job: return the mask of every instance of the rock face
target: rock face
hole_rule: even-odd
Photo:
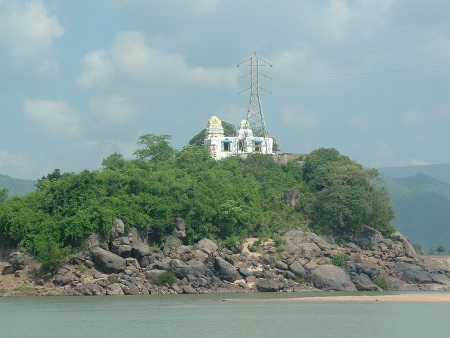
[[[91,241],[92,249],[88,252],[78,254],[71,258],[71,263],[64,266],[53,276],[45,276],[31,282],[42,291],[48,285],[47,294],[76,295],[128,295],[151,294],[197,294],[217,292],[281,292],[323,290],[348,291],[378,291],[385,287],[391,290],[450,290],[450,269],[445,267],[431,264],[416,254],[405,237],[397,232],[386,239],[376,230],[365,228],[363,234],[340,246],[335,243],[333,237],[323,237],[302,229],[291,229],[282,235],[283,241],[259,241],[257,247],[253,238],[236,246],[233,252],[217,245],[214,241],[203,239],[193,245],[183,245],[181,236],[169,236],[160,249],[149,245],[146,234],[142,234],[135,228],[126,233],[122,220],[116,220],[113,228],[105,240],[98,237]],[[14,250],[2,266],[2,278],[19,279],[27,275],[26,266],[27,258],[21,253]],[[177,218],[174,223],[176,231],[183,231],[184,221]],[[248,250],[251,244],[254,251]]]

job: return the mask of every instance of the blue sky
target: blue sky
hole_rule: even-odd
[[[399,166],[450,162],[450,153],[445,148],[450,142],[450,20],[450,2],[441,0],[429,2],[420,0],[287,0],[283,1],[191,0],[95,0],[60,1],[56,0],[0,0],[0,173],[15,177],[35,179],[58,168],[67,172],[101,168],[102,159],[115,151],[131,158],[139,136],[147,133],[172,135],[172,146],[180,149],[205,126],[208,118],[213,115],[236,125],[245,116],[248,96],[236,94],[250,85],[238,78],[246,74],[249,69],[235,66],[255,53],[274,66],[263,70],[272,80],[263,82],[263,87],[273,94],[261,97],[269,132],[285,152],[307,153],[320,147],[332,147],[368,167]]]

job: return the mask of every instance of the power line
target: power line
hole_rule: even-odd
[[[366,54],[384,51],[414,45],[420,44],[439,39],[450,36],[450,34],[445,34],[443,35],[437,36],[417,41],[402,44],[394,45],[382,48],[355,52],[351,52],[340,54],[329,55],[317,56],[284,56],[284,58],[301,59],[320,59],[327,58],[344,57],[358,55]]]
[[[331,73],[309,72],[305,72],[301,75],[285,74],[278,74],[278,75],[297,78],[320,77],[336,78],[339,77],[360,76],[381,74],[388,73],[396,73],[400,72],[421,70],[435,68],[445,66],[450,63],[450,59],[443,60],[429,63],[412,66],[394,68],[376,71],[357,72],[345,73],[337,74],[339,73]]]

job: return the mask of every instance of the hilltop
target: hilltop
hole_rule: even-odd
[[[328,290],[443,290],[449,287],[448,269],[428,264],[416,253],[407,240],[390,225],[393,214],[388,195],[379,187],[377,170],[369,170],[334,149],[322,148],[290,160],[276,162],[273,156],[250,154],[245,157],[231,156],[216,162],[202,147],[189,146],[178,152],[169,145],[170,135],[149,135],[140,136],[134,160],[125,160],[122,155],[115,153],[104,159],[100,170],[75,173],[62,173],[58,169],[37,181],[37,191],[22,197],[10,198],[0,205],[1,253],[3,257],[1,286],[4,293],[84,295],[101,294],[191,293],[222,292]]]
[[[450,164],[442,164],[438,165],[416,166],[394,168],[381,168],[380,171],[384,186],[389,194],[395,213],[395,217],[391,223],[400,231],[409,237],[410,241],[424,252],[432,251],[441,246],[445,249],[450,250],[450,239],[448,227],[448,220],[450,216],[450,179],[449,174]]]
[[[0,189],[4,189],[4,188],[8,189],[8,194],[10,197],[15,196],[23,196],[35,191],[36,189],[36,181],[30,180],[15,178],[5,175],[0,174]]]

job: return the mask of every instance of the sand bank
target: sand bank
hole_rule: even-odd
[[[224,301],[241,302],[405,302],[450,303],[450,292],[448,293],[433,293],[411,294],[385,295],[378,295],[370,296],[372,295],[350,296],[324,296],[308,297],[288,298],[266,299],[224,299]]]

